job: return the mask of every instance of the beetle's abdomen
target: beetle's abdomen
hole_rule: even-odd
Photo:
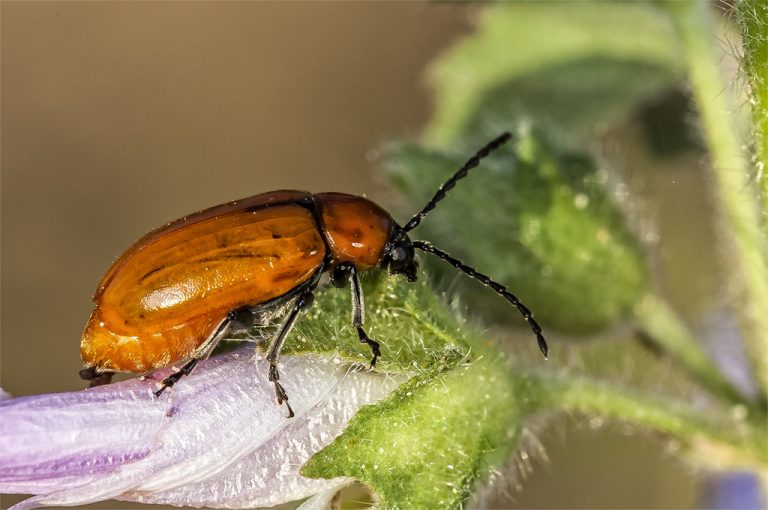
[[[123,334],[113,331],[100,317],[98,308],[92,314],[86,326],[81,343],[81,357],[87,366],[94,366],[104,370],[138,373],[167,366],[190,355],[215,329],[218,323],[212,315],[198,317],[175,327],[154,332],[137,332],[133,334]]]
[[[82,339],[81,352],[85,363],[104,369],[138,372],[160,367],[186,357],[210,335],[229,310],[248,305],[257,305],[286,294],[312,277],[320,267],[325,256],[325,246],[312,213],[296,203],[241,209],[176,226],[140,241],[116,262],[103,281],[95,297],[96,306]]]

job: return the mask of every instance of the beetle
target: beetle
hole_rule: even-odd
[[[81,355],[86,367],[79,374],[93,385],[109,383],[114,372],[143,373],[186,361],[182,367],[164,379],[155,393],[157,397],[193,370],[199,361],[207,357],[244,312],[260,315],[288,304],[290,309],[267,350],[268,380],[274,384],[278,405],[285,403],[290,418],[294,414],[279,378],[278,363],[280,350],[301,312],[311,306],[321,276],[327,272],[333,285],[340,288],[352,282],[352,323],[361,342],[368,344],[372,353],[371,368],[381,354],[379,345],[364,329],[364,300],[358,273],[376,268],[417,281],[415,249],[435,255],[487,286],[517,308],[537,338],[539,348],[546,358],[548,349],[542,330],[527,307],[502,285],[426,241],[411,240],[408,235],[457,183],[485,157],[512,138],[507,131],[484,146],[441,186],[430,201],[402,227],[384,209],[364,197],[340,193],[312,193],[292,190],[274,191],[219,205],[176,220],[144,236],[114,262],[100,282],[93,298],[95,306],[81,339]]]

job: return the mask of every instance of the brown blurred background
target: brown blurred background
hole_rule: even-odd
[[[78,339],[91,308],[91,293],[111,261],[147,230],[190,212],[231,199],[280,188],[362,193],[386,203],[390,193],[370,156],[385,141],[416,136],[429,116],[431,99],[424,78],[425,65],[470,29],[474,5],[442,3],[158,3],[2,2],[2,283],[0,351],[1,386],[15,396],[80,389]],[[596,433],[559,426],[542,437],[552,462],[538,464],[521,492],[499,500],[505,506],[549,508],[681,507],[692,505],[692,479],[648,438],[626,437],[617,429]],[[141,508],[145,506],[107,502],[93,508]],[[3,508],[21,499],[6,495]]]

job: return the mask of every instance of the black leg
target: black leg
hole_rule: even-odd
[[[184,365],[183,365],[181,369],[173,373],[162,381],[162,386],[154,393],[156,397],[160,397],[165,390],[173,386],[183,377],[190,374],[196,366],[199,360],[198,358],[193,358]]]
[[[273,341],[267,354],[267,360],[270,364],[269,371],[269,381],[274,383],[278,404],[285,404],[288,410],[288,418],[292,418],[294,413],[288,401],[288,396],[283,387],[279,382],[280,375],[278,369],[279,354],[287,336],[293,327],[301,311],[310,307],[314,299],[313,292],[314,286],[300,295],[294,302],[293,307],[281,327]]]
[[[356,327],[360,341],[369,345],[371,349],[373,356],[370,363],[371,367],[375,367],[377,359],[381,356],[380,348],[380,344],[372,339],[368,337],[362,326],[358,326]]]
[[[237,311],[230,311],[215,330],[208,338],[205,342],[204,341],[193,354],[192,358],[178,371],[173,373],[162,381],[160,388],[154,393],[156,397],[160,397],[166,389],[173,387],[181,378],[190,374],[201,360],[209,356],[212,351],[225,335],[231,322],[237,317]]]
[[[357,331],[360,342],[365,343],[370,346],[373,356],[371,362],[371,367],[375,366],[378,357],[381,356],[380,348],[380,344],[369,337],[364,329],[365,312],[364,309],[364,298],[358,273],[354,265],[349,264],[347,269],[351,277],[352,285],[351,284],[352,296],[352,322]]]
[[[88,367],[79,372],[81,379],[89,381],[89,388],[109,384],[111,381],[115,373],[114,371],[99,371],[94,367]]]
[[[542,329],[538,323],[533,317],[532,313],[515,295],[508,291],[506,287],[493,280],[488,276],[467,265],[449,254],[426,241],[421,241],[417,240],[412,242],[413,247],[435,255],[449,263],[469,276],[487,286],[517,308],[517,309],[529,326],[531,330],[537,338],[538,346],[545,358],[548,356],[548,346],[543,335]]]

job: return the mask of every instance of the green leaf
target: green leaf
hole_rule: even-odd
[[[473,133],[487,122],[529,115],[539,123],[550,124],[574,135],[584,135],[622,118],[642,103],[680,79],[682,67],[677,40],[669,20],[652,3],[522,2],[506,2],[488,7],[481,12],[476,33],[460,42],[440,59],[431,70],[431,82],[437,94],[436,111],[425,136],[430,142],[442,144]]]
[[[363,408],[336,442],[314,456],[303,469],[303,475],[316,478],[355,477],[371,486],[386,508],[459,508],[470,496],[477,482],[485,477],[488,470],[501,464],[519,445],[524,406],[514,403],[530,400],[528,393],[517,390],[520,381],[509,379],[497,355],[479,355],[486,350],[478,334],[467,328],[454,311],[445,306],[426,283],[426,277],[421,283],[412,284],[377,271],[362,274],[366,301],[366,330],[381,344],[382,354],[376,370],[393,373],[405,373],[410,378],[390,398],[376,405]],[[325,287],[318,291],[315,305],[298,326],[284,352],[329,352],[367,364],[371,355],[368,347],[357,340],[356,332],[350,326],[350,291]]]
[[[520,443],[523,417],[526,411],[514,381],[506,376],[502,364],[487,357],[448,372],[433,369],[411,380],[386,401],[360,410],[342,435],[305,465],[301,474],[311,477],[353,476],[370,486],[379,497],[383,508],[460,508],[469,498],[477,482],[485,477],[489,468],[499,465]]]
[[[605,176],[586,155],[559,150],[539,134],[520,130],[516,145],[499,151],[483,161],[413,233],[412,237],[427,239],[509,287],[536,315],[543,327],[579,334],[595,332],[625,318],[646,288],[647,276],[640,245],[628,229],[624,218],[606,192]],[[391,151],[390,170],[397,185],[409,197],[412,204],[424,204],[443,180],[453,173],[475,149],[468,148],[450,153],[405,144]],[[454,292],[453,282],[461,277],[460,289],[463,300],[472,304],[472,312],[483,312],[521,324],[520,317],[502,300],[489,290],[462,277],[452,276],[449,281]],[[441,261],[430,261],[443,277],[457,273]]]
[[[382,355],[377,363],[377,369],[397,372],[427,370],[464,357],[470,350],[464,334],[458,334],[462,329],[462,324],[440,301],[425,279],[415,284],[408,283],[401,277],[391,277],[383,271],[371,271],[361,275],[365,300],[366,318],[366,330],[370,336],[381,344]],[[315,304],[296,327],[292,336],[292,341],[285,346],[285,352],[331,352],[361,363],[368,363],[371,358],[371,349],[365,344],[360,342],[356,331],[351,324],[351,292],[349,288],[339,289],[328,287],[317,292]]]

